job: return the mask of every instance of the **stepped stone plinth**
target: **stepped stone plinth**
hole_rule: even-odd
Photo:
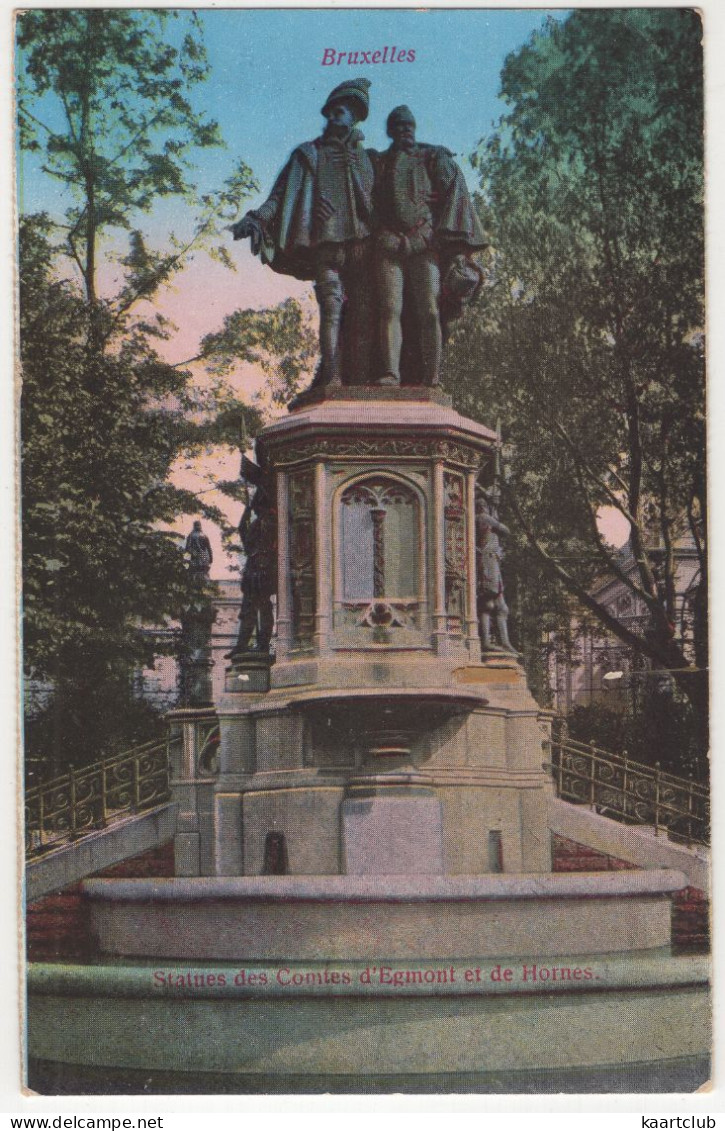
[[[550,719],[531,696],[517,654],[481,647],[477,601],[476,488],[492,476],[496,434],[457,413],[438,388],[312,390],[257,438],[256,455],[266,508],[259,529],[276,533],[276,629],[273,654],[242,644],[230,656],[225,685],[212,713],[220,731],[213,761],[204,755],[210,712],[178,711],[172,721],[185,740],[174,744],[173,790],[180,809],[176,840],[176,880],[90,882],[85,886],[99,946],[105,955],[229,961],[463,957],[468,954],[653,951],[669,945],[670,894],[684,878],[668,870],[607,876],[552,875],[549,818],[552,788],[544,766]]]
[[[278,576],[274,657],[247,649],[232,653],[224,691],[215,707],[220,740],[214,768],[195,754],[193,711],[175,720],[192,738],[175,746],[174,789],[180,805],[176,881],[87,885],[92,916],[102,949],[107,954],[218,959],[396,957],[529,952],[534,942],[551,953],[574,946],[582,952],[662,948],[669,939],[669,893],[682,879],[668,872],[585,879],[552,875],[548,821],[552,785],[543,765],[550,721],[532,697],[516,654],[481,649],[476,602],[475,484],[491,473],[496,434],[456,412],[439,389],[312,389],[289,415],[265,429],[256,444],[275,512]]]

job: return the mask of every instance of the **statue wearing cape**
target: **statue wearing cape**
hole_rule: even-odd
[[[368,117],[368,80],[358,79],[344,82],[331,93],[322,111],[328,123],[321,137],[296,147],[279,175],[267,200],[233,227],[235,238],[252,237],[252,251],[276,272],[314,281],[320,312],[320,364],[314,384],[323,386],[381,384],[438,384],[441,348],[447,325],[480,287],[482,272],[470,255],[487,245],[461,171],[446,148],[412,143],[403,151],[392,131],[401,117],[413,121],[406,107],[398,107],[388,118],[388,131],[394,142],[385,154],[365,149],[357,123]]]

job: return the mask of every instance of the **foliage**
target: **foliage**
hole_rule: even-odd
[[[64,217],[64,249],[80,270],[88,302],[97,302],[98,239],[108,230],[129,232],[129,251],[121,260],[127,278],[111,308],[119,316],[141,297],[151,295],[181,262],[191,248],[205,242],[210,253],[230,265],[224,244],[218,242],[220,221],[234,219],[240,198],[257,188],[250,170],[241,162],[220,193],[198,196],[189,178],[192,151],[222,144],[217,125],[194,110],[189,93],[206,78],[208,67],[196,14],[149,10],[62,9],[25,11],[18,17],[18,44],[20,55],[18,103],[21,147],[41,155],[43,172],[58,183],[64,196],[71,200]],[[150,212],[159,199],[175,197],[198,206],[194,234],[187,242],[171,239],[171,250],[159,253],[148,250],[142,231],[134,226],[139,216]],[[170,23],[185,20],[178,47],[172,44]]]
[[[161,407],[164,396],[181,396],[186,375],[161,362],[140,332],[126,335],[115,350],[87,355],[89,306],[68,283],[49,276],[50,253],[43,225],[35,219],[21,223],[20,266],[20,339],[23,374],[21,431],[22,449],[24,648],[28,672],[53,684],[52,724],[56,739],[69,744],[77,761],[98,756],[93,746],[109,723],[108,714],[99,714],[100,702],[119,697],[118,682],[126,687],[131,666],[148,662],[149,644],[142,627],[179,614],[187,591],[187,577],[176,539],[158,527],[172,520],[188,501],[167,482],[167,474],[186,426],[181,412]]]
[[[687,700],[670,690],[666,693],[659,689],[652,689],[645,692],[636,712],[632,715],[611,708],[603,704],[593,704],[575,707],[568,719],[568,733],[571,738],[583,743],[591,743],[605,751],[620,754],[626,753],[634,761],[653,766],[658,762],[662,770],[682,776],[692,774],[696,780],[707,781],[707,768],[699,757],[692,717],[692,707]]]
[[[267,376],[273,401],[278,404],[286,404],[298,390],[302,377],[308,374],[317,352],[317,337],[312,327],[310,317],[296,299],[289,298],[270,310],[237,310],[226,316],[222,328],[205,336],[202,340],[199,355],[185,362],[204,361],[209,372],[218,375],[226,374],[241,361],[258,366]]]
[[[188,367],[165,362],[157,349],[175,330],[152,305],[157,292],[198,248],[227,263],[223,229],[255,186],[251,172],[242,162],[219,192],[198,194],[191,178],[193,151],[220,143],[216,126],[193,108],[190,92],[204,79],[207,66],[195,13],[113,9],[29,10],[18,15],[20,141],[58,186],[64,216],[23,216],[20,233],[19,330],[22,371],[22,447],[24,647],[27,677],[53,688],[42,716],[28,720],[26,753],[59,769],[63,762],[83,763],[138,739],[152,720],[132,692],[131,671],[150,662],[154,646],[144,628],[176,621],[192,597],[178,538],[166,530],[181,514],[200,514],[226,528],[223,512],[169,482],[169,471],[181,452],[192,456],[213,443],[235,445],[258,430],[262,417],[221,381],[195,388]],[[202,361],[230,365],[263,349],[270,373],[278,357],[283,379],[295,379],[294,365],[306,346],[296,311],[287,308],[242,319],[233,342],[223,332],[202,346]],[[195,218],[185,239],[168,234],[165,249],[151,249],[139,223],[159,198],[178,198]],[[106,296],[98,282],[102,267],[112,253],[123,276],[115,294]]]
[[[702,669],[707,668],[703,344],[702,81],[699,19],[691,9],[579,10],[562,23],[552,21],[504,64],[501,92],[509,107],[497,133],[474,155],[482,183],[481,213],[492,239],[489,286],[455,331],[449,352],[447,381],[461,410],[488,421],[500,417],[508,460],[505,502],[532,571],[562,587],[609,630],[660,668],[671,669],[705,726],[707,681]],[[685,535],[694,541],[700,562],[693,657],[676,629],[677,541]],[[646,615],[646,630],[634,629],[591,596],[592,583],[616,578]],[[614,507],[629,522],[633,569],[625,570],[597,521],[603,507]]]

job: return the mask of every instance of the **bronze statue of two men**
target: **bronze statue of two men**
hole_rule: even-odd
[[[391,147],[383,153],[365,149],[357,124],[368,118],[370,81],[361,78],[344,82],[333,90],[321,111],[327,123],[321,137],[297,147],[280,173],[265,204],[247,214],[232,228],[235,239],[250,237],[252,252],[278,272],[313,281],[320,310],[320,363],[314,384],[332,388],[342,385],[435,385],[439,383],[442,348],[448,325],[479,288],[483,273],[471,256],[487,245],[460,169],[447,148],[416,142],[414,117],[406,105],[395,108],[386,120]]]

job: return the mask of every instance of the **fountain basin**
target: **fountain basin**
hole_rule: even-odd
[[[341,741],[353,741],[363,745],[370,758],[406,759],[416,738],[434,731],[456,717],[463,717],[475,709],[486,705],[487,699],[480,694],[469,693],[455,688],[450,690],[390,689],[383,693],[364,689],[357,693],[321,691],[296,697],[293,710],[302,714],[318,727],[326,728]]]
[[[152,965],[30,966],[28,1012],[29,1086],[45,1094],[58,1091],[158,1093],[313,1092],[692,1092],[707,1081],[710,1031],[707,960],[656,955],[571,955],[559,958],[499,956],[493,961],[482,956],[432,965],[415,957],[402,964],[353,963],[186,966]],[[569,977],[532,977],[533,968],[569,971]]]
[[[595,953],[668,947],[670,938],[670,894],[687,885],[683,874],[672,869],[607,873],[441,876],[435,875],[198,877],[181,879],[89,880],[83,886],[99,948],[103,955],[175,958],[189,960],[346,960],[460,957],[465,955]]]

